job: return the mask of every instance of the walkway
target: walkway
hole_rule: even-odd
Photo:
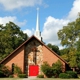
[[[31,77],[30,77],[22,79],[23,80],[35,80],[36,78],[37,77],[33,76]]]

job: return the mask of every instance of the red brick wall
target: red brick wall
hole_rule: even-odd
[[[5,61],[3,63],[4,65],[9,66],[10,69],[12,69],[12,63],[13,63],[19,67],[21,68],[22,72],[24,72],[24,46],[23,46],[14,53]]]
[[[10,67],[10,69],[12,68],[12,63],[16,64],[17,66],[20,67],[22,71],[24,73],[24,54],[25,54],[25,46],[23,46],[17,50],[16,52],[14,52],[9,58],[6,59],[5,61],[3,61],[3,64]],[[41,58],[40,64],[41,63],[41,61],[43,62],[47,61],[49,63],[49,65],[52,65],[53,63],[57,62],[59,59],[62,63],[64,68],[65,68],[65,63],[59,58],[55,55],[47,48],[44,45],[39,48],[41,49],[41,54],[43,54],[43,55],[41,55],[40,59]],[[26,52],[27,54],[30,54]],[[28,47],[27,49],[29,49]],[[26,66],[26,63],[25,66]],[[31,47],[30,48],[31,48]],[[40,51],[40,50],[39,50]],[[40,52],[39,52],[40,53]],[[26,57],[25,57],[26,58]],[[26,60],[26,59],[25,59]]]
[[[64,68],[65,68],[65,63],[55,55],[48,49],[44,46],[43,47],[43,62],[47,61],[49,65],[50,64],[52,67],[52,64],[58,61],[59,59],[62,63]]]

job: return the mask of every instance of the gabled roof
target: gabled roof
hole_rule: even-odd
[[[65,63],[68,64],[65,60],[64,60],[57,54],[47,46],[41,41],[36,37],[34,35],[32,36],[27,40],[24,42],[17,48],[10,54],[0,62],[0,64],[1,64],[13,54],[24,45],[29,42],[32,38],[34,38],[38,41],[43,45],[56,56]]]

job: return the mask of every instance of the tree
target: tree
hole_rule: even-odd
[[[60,50],[60,55],[63,55],[69,53],[69,48],[64,48]]]
[[[75,43],[80,40],[80,18],[78,18],[73,22],[68,23],[68,25],[67,26],[63,26],[63,29],[59,30],[58,33],[58,37],[61,41],[62,46],[71,47],[75,47]]]
[[[65,49],[61,49],[60,52],[62,58],[68,62],[69,62],[69,48],[63,48]]]
[[[61,41],[61,45],[67,47],[65,48],[69,48],[67,55],[68,54],[67,56],[66,54],[68,61],[68,62],[73,69],[74,69],[79,66],[76,65],[78,65],[77,61],[78,57],[76,55],[77,52],[80,52],[78,51],[80,46],[78,45],[80,44],[76,44],[80,41],[80,17],[78,18],[74,21],[69,23],[68,24],[67,26],[63,26],[63,29],[59,30],[58,33],[58,37]],[[79,61],[80,61],[80,60],[79,59]]]
[[[53,45],[49,43],[48,45],[47,43],[47,46],[59,55],[60,55],[59,47],[55,45]]]
[[[1,60],[9,54],[15,49],[22,43],[26,40],[27,40],[28,37],[26,33],[25,35],[20,29],[19,26],[18,26],[12,22],[9,22],[8,24],[7,22],[5,26],[1,24],[0,27],[0,60]]]

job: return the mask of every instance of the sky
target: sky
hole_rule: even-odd
[[[0,24],[3,24],[4,25],[10,21],[11,21],[18,25],[23,32],[28,34],[29,37],[33,35],[35,31],[36,27],[36,23],[37,11],[37,6],[39,9],[40,25],[41,37],[42,35],[43,40],[46,44],[51,43],[51,44],[59,46],[60,50],[61,49],[63,48],[60,43],[60,39],[59,41],[58,38],[57,32],[65,26],[70,22],[74,21],[78,16],[78,14],[80,11],[80,0],[0,0]]]

